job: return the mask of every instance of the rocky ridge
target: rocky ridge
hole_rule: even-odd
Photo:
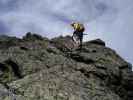
[[[74,49],[74,45],[72,41],[70,36],[61,37],[54,38],[50,40],[39,35],[35,34],[28,33],[21,39],[14,37],[0,36],[0,100],[133,100],[133,78],[132,65],[119,56],[115,51],[107,47],[106,46],[105,42],[99,39],[94,40],[83,43],[83,47],[82,50]]]

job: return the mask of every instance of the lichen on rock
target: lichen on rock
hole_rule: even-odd
[[[0,47],[0,100],[10,100],[14,97],[14,100],[133,100],[133,87],[132,89],[133,81],[133,73],[131,69],[132,65],[119,56],[115,51],[105,46],[105,42],[99,39],[94,40],[83,43],[83,47],[82,50],[74,49],[73,45],[74,45],[72,41],[70,36],[62,37],[62,36],[51,39],[51,40],[36,34],[29,33],[21,39],[10,37],[1,37],[0,43],[2,44]],[[7,45],[8,41],[13,41],[12,43]],[[11,94],[11,96],[8,95]]]

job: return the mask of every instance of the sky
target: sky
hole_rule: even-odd
[[[133,64],[133,44],[132,46],[133,41],[132,36],[133,38],[133,18],[133,0],[0,0],[0,35],[5,35],[21,37],[25,35],[28,32],[38,33],[38,34],[51,38],[56,37],[60,35],[71,35],[73,31],[71,27],[70,28],[70,23],[77,21],[83,23],[85,26],[87,35],[84,37],[84,41],[88,41],[93,39],[100,38],[106,42],[107,46],[117,51],[118,54],[122,57],[129,62]]]

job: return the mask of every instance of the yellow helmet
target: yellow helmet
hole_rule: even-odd
[[[79,31],[83,32],[85,30],[84,25],[78,22],[75,23],[74,21],[71,25],[74,29],[75,31]]]

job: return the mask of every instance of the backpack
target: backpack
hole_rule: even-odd
[[[84,25],[79,23],[74,23],[73,26],[74,30],[81,32],[85,31]]]

